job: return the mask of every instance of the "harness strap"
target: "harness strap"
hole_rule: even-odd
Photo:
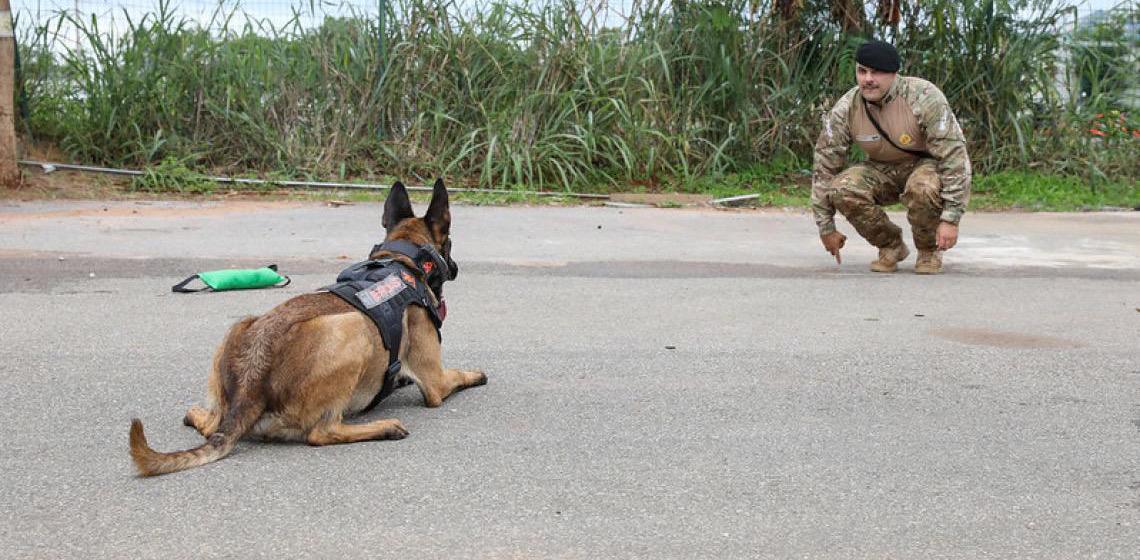
[[[421,280],[415,278],[401,262],[390,259],[381,259],[360,262],[348,267],[338,275],[336,283],[323,288],[341,298],[366,315],[374,322],[389,353],[389,361],[381,388],[362,412],[369,411],[397,388],[396,379],[402,367],[399,356],[403,335],[403,319],[406,308],[410,305],[419,305],[427,310],[436,328],[437,336],[441,337],[440,328],[442,323],[437,310],[426,293],[427,288]]]
[[[398,358],[403,336],[403,312],[413,295],[414,290],[406,290],[392,299],[369,309],[362,305],[355,294],[371,285],[369,283],[357,281],[336,284],[329,287],[329,291],[337,295],[364,313],[374,322],[389,353],[388,364],[380,391],[373,398],[362,412],[366,412],[372,409],[384,398],[391,394],[395,389],[397,375],[403,367]]]

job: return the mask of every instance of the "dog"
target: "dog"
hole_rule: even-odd
[[[360,424],[344,423],[343,418],[367,410],[392,382],[389,352],[397,352],[399,360],[394,387],[417,384],[427,407],[436,407],[458,390],[487,383],[487,376],[480,370],[445,369],[441,363],[441,344],[436,323],[426,307],[408,304],[402,315],[403,337],[399,348],[386,348],[380,330],[370,317],[334,293],[321,291],[295,296],[260,316],[245,317],[232,326],[215,352],[209,377],[207,407],[192,406],[184,417],[184,424],[195,428],[207,442],[190,450],[166,453],[154,451],[148,444],[140,419],[132,419],[130,430],[130,455],[142,477],[175,472],[223,459],[245,435],[280,441],[302,441],[315,446],[371,440],[399,440],[410,434],[398,419],[382,419]],[[386,242],[403,242],[434,249],[439,268],[450,268],[449,276],[429,275],[408,256],[383,249],[385,244],[375,246],[368,259],[390,258],[406,265],[425,283],[435,304],[442,302],[442,281],[454,278],[458,268],[451,257],[449,200],[443,180],[436,181],[426,215],[416,218],[404,184],[396,182],[385,200],[382,219]]]

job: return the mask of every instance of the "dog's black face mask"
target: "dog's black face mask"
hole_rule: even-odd
[[[447,304],[443,294],[443,284],[456,278],[458,273],[458,266],[450,257],[451,242],[448,238],[443,244],[440,251],[436,251],[435,247],[430,245],[421,246],[420,254],[429,256],[422,262],[416,260],[420,268],[424,271],[427,285],[434,295],[438,303],[437,311],[441,321],[447,318]]]
[[[451,243],[449,239],[444,242],[442,250],[437,250],[432,244],[416,245],[403,240],[387,241],[373,247],[369,254],[374,255],[382,251],[395,252],[406,256],[412,260],[416,268],[423,272],[423,276],[428,286],[438,299],[442,299],[443,283],[455,279],[458,272],[458,266],[450,256]]]
[[[451,240],[447,239],[443,244],[441,250],[437,251],[433,246],[427,245],[421,246],[421,253],[425,253],[430,256],[422,262],[416,262],[424,272],[428,286],[441,302],[443,298],[443,283],[455,279],[458,274],[458,266],[450,256],[451,248]]]

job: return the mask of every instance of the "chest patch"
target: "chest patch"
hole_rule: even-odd
[[[355,294],[360,301],[366,308],[370,309],[389,300],[407,288],[407,284],[404,283],[397,274],[394,273],[387,276],[383,279],[360,291]]]
[[[904,146],[909,145],[913,143],[913,139],[908,133],[903,133],[899,138],[899,143]]]

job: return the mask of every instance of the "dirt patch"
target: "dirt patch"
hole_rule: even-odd
[[[211,215],[297,207],[306,203],[294,193],[261,192],[222,190],[210,195],[193,194],[132,192],[129,188],[132,177],[65,170],[44,173],[35,166],[22,166],[23,184],[17,189],[0,189],[0,200],[18,202],[62,200],[99,202],[83,207],[57,211],[0,213],[0,223],[29,220],[98,216],[107,217],[137,216],[142,217],[173,217]],[[182,200],[188,204],[178,205]]]
[[[0,188],[0,199],[22,201],[52,199],[124,199],[131,198],[126,189],[130,181],[130,177],[106,175],[96,175],[77,171],[63,170],[45,174],[34,167],[22,166],[23,184],[18,188]]]
[[[220,184],[212,193],[146,192],[130,190],[134,176],[62,169],[45,174],[39,166],[21,165],[22,183],[18,188],[0,188],[0,200],[21,201],[52,200],[146,201],[167,200],[205,201],[238,200],[278,200],[297,197],[306,194],[300,191],[281,189],[266,189],[262,190],[236,189]],[[66,161],[66,159],[47,159],[51,161]]]
[[[39,166],[25,165],[21,167],[24,185],[16,189],[0,188],[0,200],[21,201],[48,200],[89,200],[112,201],[159,200],[212,201],[250,200],[259,201],[296,199],[302,197],[312,200],[320,200],[336,197],[343,197],[345,193],[322,190],[272,189],[254,191],[230,189],[222,185],[211,194],[182,194],[174,192],[154,193],[131,191],[133,176],[60,169],[46,174]],[[615,192],[609,194],[609,200],[616,203],[639,204],[662,208],[709,208],[715,196],[701,193],[654,192]],[[508,197],[473,193],[474,203],[507,205],[536,203],[535,199],[512,200]],[[603,204],[600,200],[584,199],[580,200],[539,197],[537,202],[543,204]],[[28,159],[39,161],[68,161],[65,157],[50,152],[34,158],[30,152]],[[756,207],[747,205],[739,207],[716,207],[721,210],[736,211],[756,211]],[[460,193],[455,193],[458,203],[473,202]],[[376,196],[382,201],[384,192],[377,192]],[[418,196],[426,196],[419,193],[413,193],[413,200]]]
[[[972,329],[960,328],[958,329],[932,329],[926,332],[933,336],[965,344],[971,345],[1018,349],[1063,349],[1084,347],[1082,343],[1066,339],[1047,336],[989,330],[985,329]]]

